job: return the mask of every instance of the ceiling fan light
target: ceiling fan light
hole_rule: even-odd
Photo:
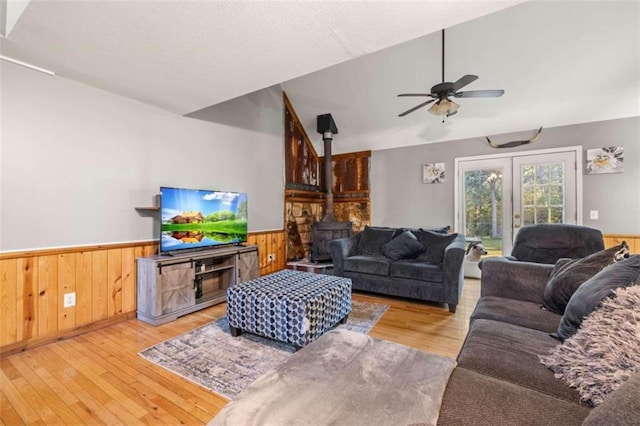
[[[447,113],[448,114],[452,114],[456,113],[460,105],[456,103],[453,101],[449,101],[449,109]]]
[[[429,113],[436,115],[450,115],[455,113],[459,109],[459,104],[456,103],[446,98],[444,99],[440,99],[429,108]]]

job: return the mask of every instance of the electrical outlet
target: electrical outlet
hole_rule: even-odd
[[[271,253],[272,254],[268,254],[267,259],[269,263],[271,263],[275,262],[275,254]]]
[[[63,299],[63,307],[66,308],[72,307],[76,305],[76,294],[77,293],[73,292],[72,293],[68,293],[64,294]]]
[[[599,214],[598,210],[590,210],[590,219],[593,220],[598,220],[599,216]]]

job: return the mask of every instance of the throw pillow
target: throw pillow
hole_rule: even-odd
[[[635,255],[627,259],[608,266],[586,282],[582,284],[570,299],[558,327],[557,336],[559,339],[564,340],[575,334],[583,319],[585,317],[599,306],[601,302],[612,294],[613,290],[619,287],[626,287],[638,281],[640,274],[640,255]]]
[[[579,286],[611,263],[615,263],[621,251],[628,254],[628,246],[625,241],[619,245],[605,250],[600,251],[579,259],[575,259],[567,261],[562,259],[557,262],[546,285],[543,298],[544,302],[543,305],[546,309],[559,314],[563,314],[568,301]]]
[[[540,357],[540,361],[554,372],[555,376],[578,390],[582,400],[595,406],[602,402],[606,396],[620,386],[635,373],[640,373],[640,285],[635,285],[625,288],[620,288],[613,291],[614,297],[605,300],[600,308],[593,312],[584,320],[580,329],[576,334],[562,344],[551,350],[550,355]]]
[[[446,248],[450,244],[457,238],[458,234],[444,234],[436,232],[428,231],[421,229],[418,233],[418,241],[424,245],[425,249],[424,253],[420,254],[417,258],[419,261],[437,264],[441,264],[444,259],[444,253]]]
[[[404,231],[404,232],[387,243],[382,248],[382,253],[387,257],[393,260],[406,259],[411,259],[422,253],[425,249],[424,245],[419,242],[412,232],[408,231]]]
[[[356,254],[360,255],[375,256],[382,256],[382,246],[390,241],[393,237],[396,231],[392,228],[380,228],[365,226],[357,245]]]

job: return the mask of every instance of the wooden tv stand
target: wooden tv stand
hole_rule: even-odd
[[[226,246],[204,251],[174,254],[170,256],[158,255],[137,258],[137,318],[156,326],[173,321],[183,315],[226,301],[226,290],[235,283],[247,281],[259,276],[258,246]]]

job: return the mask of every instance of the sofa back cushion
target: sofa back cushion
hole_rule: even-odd
[[[382,248],[382,253],[387,257],[393,260],[408,259],[412,259],[425,251],[424,245],[418,241],[417,237],[411,232],[407,230],[403,232],[384,245]]]
[[[458,235],[457,233],[451,234],[443,234],[438,232],[434,232],[421,229],[418,233],[418,241],[424,245],[425,251],[416,258],[420,261],[437,264],[442,264],[444,257],[445,248],[456,239]]]
[[[544,292],[544,301],[543,305],[546,309],[559,314],[563,314],[566,306],[570,298],[580,285],[595,275],[605,267],[617,261],[629,256],[628,244],[623,241],[620,245],[604,250],[592,254],[580,259],[573,259],[567,261],[563,259],[559,260],[551,273]]]
[[[449,234],[449,233],[451,229],[449,225],[446,225],[448,226],[429,228],[421,228],[417,229],[413,228],[405,228],[401,229],[404,231],[407,230],[412,232],[417,238],[419,234],[419,233],[423,231],[428,231],[443,234]]]
[[[564,224],[535,224],[522,227],[517,231],[511,255],[521,261],[539,263],[554,264],[559,258],[581,258],[604,249],[604,243],[602,233],[598,230],[584,226]]]
[[[392,239],[396,233],[396,229],[392,228],[374,227],[365,226],[365,228],[362,232],[357,245],[356,253],[357,255],[376,256],[382,256],[382,247]]]
[[[568,302],[563,316],[559,325],[557,334],[560,339],[564,340],[574,335],[585,317],[601,305],[603,300],[611,296],[616,288],[629,286],[637,282],[640,278],[640,255],[635,255],[627,259],[608,266],[579,287]]]

